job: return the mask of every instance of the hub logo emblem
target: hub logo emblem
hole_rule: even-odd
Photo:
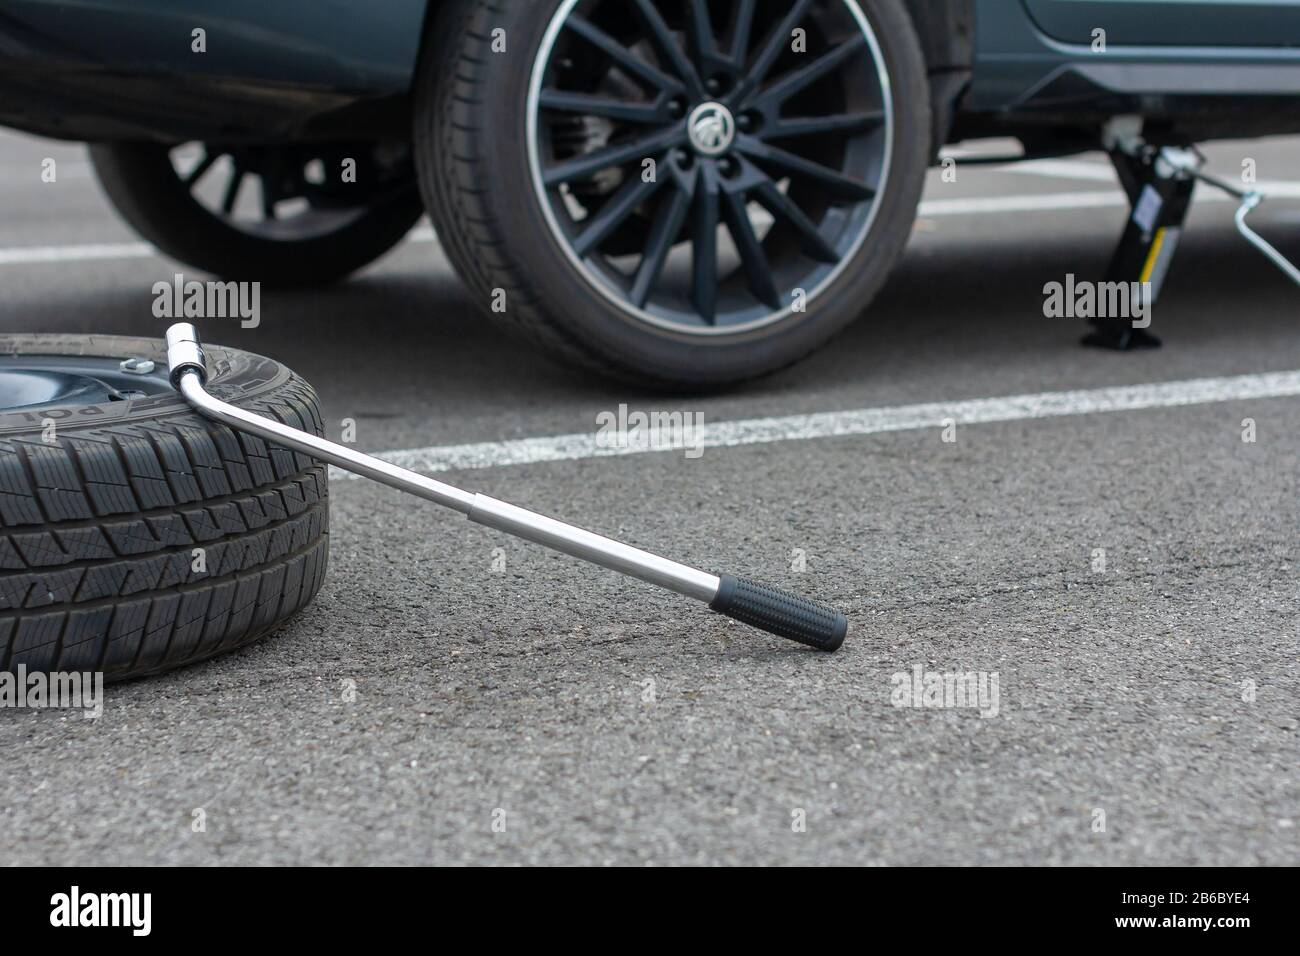
[[[729,109],[720,103],[708,102],[697,107],[691,114],[688,121],[688,132],[692,146],[698,152],[707,156],[717,156],[727,151],[733,143],[735,135],[735,121]]]

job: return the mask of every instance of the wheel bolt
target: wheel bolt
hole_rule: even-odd
[[[720,92],[722,88],[721,82],[716,78],[710,78],[706,83],[706,88],[709,93],[716,94]]]

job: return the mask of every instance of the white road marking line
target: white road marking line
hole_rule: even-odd
[[[41,178],[45,170],[41,160],[34,159],[26,164],[12,164],[0,165],[0,178],[8,185],[24,186],[31,184],[42,186],[51,185]],[[89,163],[79,163],[54,157],[56,161],[56,182],[67,180],[81,180],[93,178],[94,173]]]
[[[0,265],[8,265],[126,259],[145,258],[156,255],[154,247],[142,242],[112,243],[34,247],[0,248]]]
[[[1117,185],[1117,177],[1113,167],[1108,163],[1098,163],[1082,161],[1056,160],[1037,160],[992,167],[999,172],[1044,176],[1054,178],[1074,179],[1105,183]]]
[[[1300,371],[1279,372],[947,402],[941,402],[730,421],[703,425],[702,446],[713,448],[871,434],[941,427],[947,418],[960,425],[1027,420],[1184,406],[1255,399],[1300,396]],[[682,453],[681,449],[638,447],[604,447],[597,444],[595,423],[588,433],[378,452],[377,457],[414,471],[426,473],[612,457],[657,451]],[[336,467],[329,469],[332,479],[357,477]]]
[[[984,150],[945,150],[942,157],[958,160],[984,160],[976,168],[999,173],[1032,174],[1057,178],[1076,179],[1117,184],[1117,177],[1112,165],[1106,161],[1097,161],[1057,159],[1015,160],[1008,162],[989,162],[988,159],[1008,155],[1012,150],[1003,152]]]
[[[160,254],[149,243],[137,242],[119,243],[110,243],[32,247],[0,248],[0,265],[43,264],[63,262],[115,261],[154,257]],[[437,241],[431,226],[425,224],[415,227],[407,238],[410,242],[424,243]]]
[[[1046,159],[989,167],[999,172],[1034,175],[1052,178],[1085,180],[1118,186],[1118,179],[1113,167],[1107,163],[1095,163],[1084,161],[1056,160]],[[1300,195],[1300,181],[1264,181],[1254,184],[1237,183],[1244,189],[1255,188],[1267,195],[1279,198],[1294,198]],[[1221,191],[1199,184],[1196,200],[1229,201],[1228,197]]]
[[[1266,180],[1251,184],[1239,184],[1243,189],[1252,188],[1271,198],[1300,198],[1300,181],[1285,181]],[[1204,185],[1198,186],[1198,190],[1204,189],[1215,195],[1228,199],[1225,194]]]
[[[950,199],[932,199],[921,202],[918,212],[919,218],[990,214],[1014,212],[1040,212],[1058,210],[1071,210],[1116,207],[1125,206],[1127,201],[1123,194],[1114,192],[1097,190],[1093,191],[997,197],[969,197]]]
[[[971,197],[943,200],[928,200],[921,203],[919,213],[921,218],[1013,212],[1040,212],[1118,207],[1127,207],[1127,198],[1120,192],[1093,190],[1089,191],[996,197]],[[1290,181],[1261,182],[1255,187],[1271,198],[1300,198],[1300,182]],[[1198,186],[1194,202],[1238,202],[1226,194],[1206,186]]]
[[[1006,213],[1061,211],[1121,207],[1126,205],[1126,198],[1118,192],[1097,190],[1091,191],[993,197],[972,197],[953,199],[932,199],[921,202],[918,214],[921,218]],[[0,266],[15,265],[140,259],[158,255],[147,243],[125,242],[78,245],[0,248]],[[1260,190],[1277,198],[1300,198],[1300,182],[1261,182]],[[416,227],[408,237],[409,241],[417,243],[437,242],[437,238],[431,226],[425,223]],[[1213,190],[1198,189],[1197,201],[1223,202],[1230,198]]]

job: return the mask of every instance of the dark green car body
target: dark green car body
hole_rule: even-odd
[[[267,141],[403,135],[409,130],[411,94],[431,10],[445,0],[390,0],[362,3],[345,0],[189,0],[6,0],[0,8],[0,125],[75,140],[149,139],[172,142],[215,137]],[[902,0],[917,24],[932,81],[937,140],[1012,133],[1051,149],[1091,135],[1106,116],[1139,113],[1171,139],[1191,140],[1300,131],[1300,0],[1192,2],[1179,0]]]

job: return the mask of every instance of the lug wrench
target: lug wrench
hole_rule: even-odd
[[[844,614],[798,595],[727,574],[714,575],[481,494],[470,493],[226,403],[206,392],[207,368],[196,328],[189,323],[174,324],[165,334],[171,383],[194,408],[206,417],[459,512],[482,524],[707,603],[712,610],[747,624],[823,651],[834,651],[842,644],[848,629]]]
[[[1300,269],[1286,258],[1281,252],[1247,224],[1247,217],[1266,200],[1267,194],[1257,190],[1243,190],[1224,180],[1205,172],[1198,166],[1189,172],[1193,177],[1221,190],[1242,203],[1234,215],[1234,222],[1240,234],[1253,246],[1265,256],[1296,284],[1300,286]],[[1203,164],[1204,157],[1200,157]]]

